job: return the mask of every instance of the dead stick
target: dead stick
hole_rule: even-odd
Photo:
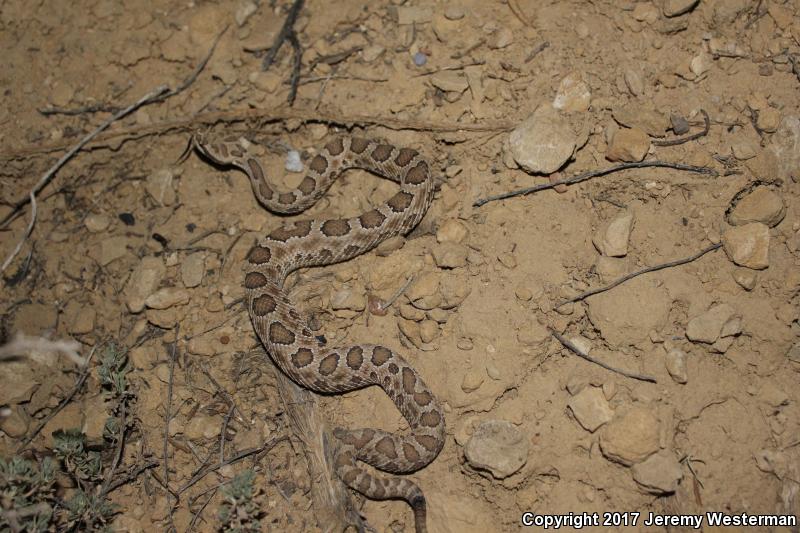
[[[602,287],[586,291],[572,298],[561,301],[556,304],[555,308],[571,303],[579,301],[599,293],[607,291],[633,278],[643,274],[685,264],[696,260],[709,252],[719,249],[722,245],[721,242],[708,247],[689,257],[645,268],[621,277],[610,284]]]
[[[64,399],[60,402],[56,408],[51,411],[23,441],[17,450],[17,456],[31,442],[51,419],[63,409],[66,405],[70,403],[75,395],[79,392],[88,376],[91,369],[90,363],[96,349],[93,349],[87,358],[84,369],[76,382],[74,387]]]
[[[585,181],[592,178],[627,169],[640,168],[659,167],[703,174],[713,176],[718,176],[718,172],[711,168],[661,161],[642,161],[625,163],[604,169],[590,171],[565,179],[508,192],[476,200],[473,204],[473,207],[480,207],[490,202],[533,193],[554,188],[560,185],[570,185]]]
[[[592,357],[587,354],[573,343],[549,327],[551,333],[559,342],[581,358],[598,365],[608,370],[625,376],[630,378],[648,382],[657,383],[656,379],[650,376],[630,372],[613,367],[603,362]]]

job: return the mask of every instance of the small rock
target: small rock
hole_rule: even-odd
[[[704,313],[691,319],[687,325],[686,334],[687,338],[693,342],[714,343],[720,336],[723,327],[734,315],[735,311],[729,304],[718,304],[713,306]]]
[[[785,180],[800,179],[800,117],[793,115],[787,115],[782,119],[779,127],[772,137],[769,150],[775,154],[780,177]]]
[[[366,297],[363,291],[355,290],[348,288],[347,288],[334,292],[330,300],[331,308],[335,310],[342,310],[363,311],[366,306]]]
[[[432,342],[439,334],[439,327],[437,322],[433,320],[423,320],[419,325],[419,331],[420,337],[423,342],[427,344]]]
[[[674,493],[677,489],[679,483],[683,476],[683,470],[681,465],[675,456],[674,452],[666,450],[661,450],[640,463],[633,466],[632,473],[634,480],[649,492],[655,494],[661,495]]]
[[[741,334],[742,330],[742,320],[740,316],[733,316],[726,321],[721,330],[719,335],[721,338],[737,336]]]
[[[248,79],[255,88],[269,94],[275,93],[280,87],[283,80],[281,76],[275,72],[269,71],[265,72],[261,71],[252,72],[248,77]]]
[[[540,346],[549,341],[552,336],[545,326],[535,321],[522,325],[518,330],[517,335],[517,339],[522,345],[534,347]]]
[[[433,259],[438,267],[451,269],[465,266],[467,261],[467,256],[469,251],[467,247],[461,244],[454,242],[442,242],[435,247],[432,251]]]
[[[469,87],[467,79],[462,73],[455,71],[440,71],[431,76],[430,80],[432,85],[446,92],[453,92],[462,93]]]
[[[27,433],[30,422],[30,418],[21,405],[16,405],[11,407],[7,416],[0,417],[0,431],[4,432],[9,438],[18,438],[23,437]]]
[[[753,136],[747,135],[742,132],[733,136],[731,140],[731,150],[735,158],[741,161],[743,161],[751,159],[757,155],[760,148],[759,149],[758,141]]]
[[[488,42],[489,49],[501,49],[506,47],[513,43],[513,33],[511,29],[506,27],[502,27],[493,33]]]
[[[562,79],[552,104],[553,108],[569,112],[584,112],[589,109],[591,101],[591,90],[587,83],[576,73],[570,73]]]
[[[722,235],[722,241],[723,247],[729,259],[738,265],[757,270],[764,269],[769,266],[769,227],[759,222],[754,222],[731,228]]]
[[[658,20],[659,13],[656,7],[649,3],[640,2],[635,5],[632,14],[633,18],[640,22],[644,22],[648,24],[652,24]]]
[[[242,27],[253,14],[258,10],[258,6],[253,2],[248,0],[240,3],[235,12],[234,18],[238,26]]]
[[[408,6],[392,6],[390,10],[398,24],[403,25],[430,23],[433,17],[433,9],[430,7]]]
[[[183,288],[171,287],[165,287],[148,296],[145,300],[145,304],[149,309],[165,310],[177,305],[186,305],[190,300],[190,293]]]
[[[758,278],[756,273],[751,270],[747,269],[736,269],[733,273],[733,277],[736,282],[743,288],[748,291],[751,291],[755,286]]]
[[[83,305],[75,300],[71,300],[67,305],[64,311],[64,316],[69,332],[76,335],[80,335],[89,333],[93,330],[96,317],[96,312],[93,308]]]
[[[361,56],[363,60],[367,63],[371,63],[377,59],[385,52],[385,48],[377,44],[373,44],[364,48],[361,52]]]
[[[461,6],[455,5],[447,5],[444,12],[444,16],[449,20],[459,20],[463,18],[466,13],[465,9]]]
[[[190,288],[196,287],[201,284],[205,271],[205,254],[202,252],[196,252],[188,256],[181,262],[180,269],[182,281],[185,287]]]
[[[517,262],[515,257],[512,253],[508,252],[504,252],[500,254],[499,253],[498,258],[499,262],[504,266],[509,269],[513,269],[517,267]]]
[[[611,161],[637,162],[642,161],[649,151],[650,145],[650,140],[647,134],[643,131],[637,128],[632,128],[628,129],[620,128],[615,133],[606,154],[606,158]]]
[[[690,126],[688,122],[685,117],[679,115],[671,114],[670,117],[671,128],[676,135],[683,135],[689,132]]]
[[[213,416],[196,414],[184,425],[184,434],[187,439],[191,440],[204,439],[210,439],[217,436],[221,427],[220,420]]]
[[[757,117],[756,126],[761,130],[768,133],[774,133],[778,128],[780,126],[781,116],[780,112],[776,109],[772,107],[768,107],[759,112]]]
[[[738,202],[731,212],[729,218],[729,222],[733,225],[737,226],[753,222],[759,222],[772,228],[782,221],[786,213],[786,207],[781,197],[777,193],[766,187],[757,187]]]
[[[800,342],[797,342],[787,351],[786,356],[787,358],[794,363],[800,364]]]
[[[700,0],[666,0],[662,7],[663,14],[667,17],[673,17],[682,15],[690,11],[696,7]]]
[[[291,149],[287,151],[284,163],[284,169],[289,172],[293,172],[298,173],[304,171],[304,166],[302,162],[301,156],[299,151]]]
[[[475,469],[489,471],[496,479],[503,479],[515,473],[526,463],[529,450],[529,443],[525,435],[509,422],[502,420],[488,420],[481,423],[475,430],[465,447],[465,456],[470,465]]]
[[[670,124],[668,117],[662,112],[653,108],[653,107],[635,103],[629,103],[625,105],[614,107],[613,112],[613,117],[616,122],[628,128],[635,128],[644,131],[647,135],[657,137],[663,137]]]
[[[172,171],[168,169],[161,169],[148,175],[145,185],[145,189],[150,196],[159,204],[165,206],[169,206],[175,204],[176,196],[173,186],[174,175]]]
[[[634,96],[641,96],[644,92],[644,83],[639,72],[631,69],[627,69],[624,73],[624,79],[625,83],[628,88],[629,92]]]
[[[677,383],[684,384],[688,382],[688,374],[686,360],[686,353],[679,349],[672,349],[667,352],[665,359],[665,366],[672,379]]]
[[[472,392],[478,389],[483,383],[485,379],[484,374],[481,370],[475,369],[470,369],[465,374],[462,380],[461,389],[466,393]]]
[[[610,222],[593,237],[593,242],[598,251],[604,255],[610,257],[623,257],[627,254],[628,244],[634,221],[633,213],[628,211],[618,216]]]
[[[614,413],[600,388],[594,387],[585,387],[578,394],[571,398],[567,405],[580,425],[588,431],[593,433],[600,427],[612,419]]]
[[[595,263],[595,270],[604,283],[608,283],[621,277],[627,273],[628,269],[628,261],[624,259],[599,255]]]
[[[467,228],[458,219],[447,219],[439,227],[436,233],[436,239],[438,243],[451,242],[460,243],[464,241],[468,234]]]
[[[139,313],[145,308],[145,300],[155,289],[161,282],[166,272],[166,268],[162,260],[156,257],[148,256],[143,259],[133,272],[126,285],[124,292],[126,304],[129,310],[133,313]]]
[[[401,235],[396,235],[381,242],[375,249],[376,256],[387,257],[393,252],[402,248],[406,241],[405,237]]]
[[[508,148],[515,162],[529,172],[535,173],[550,174],[556,171],[572,156],[577,145],[577,138],[569,124],[557,111],[548,106],[541,106],[536,112],[516,127],[509,137]]]
[[[617,417],[605,426],[600,433],[600,447],[604,456],[611,460],[627,466],[641,462],[659,449],[659,421],[651,411],[642,407],[634,407],[624,415]]]
[[[91,246],[88,252],[88,256],[97,262],[100,266],[106,266],[112,262],[124,256],[127,252],[127,247],[128,239],[117,236],[113,236],[102,240],[98,246]]]
[[[466,275],[456,275],[452,274],[445,277],[441,280],[439,295],[441,296],[441,300],[438,306],[442,309],[451,309],[461,304],[471,292],[470,284],[467,281]]]
[[[88,231],[92,233],[98,233],[104,231],[109,227],[111,220],[108,216],[100,214],[89,214],[84,221],[84,224]]]
[[[590,354],[592,348],[592,344],[590,340],[582,336],[574,336],[569,339],[576,348],[586,355]]]
[[[703,52],[693,58],[690,63],[689,67],[692,73],[698,78],[710,70],[713,63],[713,59],[711,55],[707,53]]]
[[[525,287],[517,287],[515,290],[515,294],[518,299],[522,301],[530,301],[533,297],[533,293],[529,288]]]

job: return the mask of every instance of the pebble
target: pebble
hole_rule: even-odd
[[[179,305],[184,305],[188,303],[190,299],[190,294],[186,289],[175,287],[165,287],[149,295],[145,300],[145,304],[149,309],[164,310]]]
[[[432,22],[433,14],[433,10],[431,7],[409,6],[392,6],[390,9],[390,13],[392,13],[397,23],[401,25],[420,24]]]
[[[670,120],[671,128],[676,135],[683,135],[689,132],[690,126],[686,118],[680,115],[672,114],[670,116]]]
[[[427,56],[422,52],[416,52],[413,56],[412,60],[413,60],[414,64],[419,67],[424,66],[427,62]]]
[[[221,427],[220,421],[217,417],[199,414],[195,414],[184,426],[184,434],[186,438],[190,440],[205,439],[210,439],[217,436]]]
[[[105,231],[109,227],[111,220],[108,216],[100,214],[89,214],[84,221],[84,224],[88,231],[92,233],[99,233]]]
[[[791,362],[800,364],[800,342],[797,342],[787,351],[786,356]]]
[[[466,238],[468,234],[467,229],[463,223],[456,219],[446,219],[439,227],[436,233],[436,239],[438,243],[449,242],[462,243]]]
[[[634,96],[639,96],[643,94],[645,89],[644,87],[644,83],[640,74],[636,71],[631,69],[627,69],[624,73],[623,77],[626,85],[630,93]]]
[[[385,48],[382,46],[377,44],[373,44],[366,47],[361,51],[361,57],[365,62],[370,63],[377,59],[385,52]],[[420,52],[416,52],[414,61],[417,65],[416,55],[420,53],[424,58],[424,54]]]
[[[469,87],[468,82],[465,76],[461,72],[453,71],[440,71],[431,76],[430,80],[432,85],[446,92],[453,92],[462,93]]]
[[[612,220],[597,232],[593,238],[593,243],[600,253],[608,257],[623,257],[627,255],[629,239],[634,223],[634,217],[632,212],[627,211]]]
[[[349,288],[344,288],[333,293],[330,300],[331,308],[335,310],[340,310],[363,311],[366,306],[366,297],[363,290],[356,290]]]
[[[633,407],[626,414],[616,417],[602,429],[599,440],[601,451],[606,458],[624,465],[629,466],[641,462],[659,449],[659,421],[651,411],[643,407]]]
[[[686,335],[689,340],[696,342],[701,342],[710,344],[715,342],[720,336],[724,325],[734,316],[735,311],[729,304],[718,304],[713,306],[704,313],[689,320],[686,330]]]
[[[698,4],[700,0],[665,0],[662,6],[663,14],[667,17],[673,17],[682,15],[694,9]]]
[[[677,489],[679,483],[683,476],[683,469],[681,464],[677,459],[674,452],[667,450],[661,450],[640,463],[633,466],[632,471],[633,479],[648,492],[653,494],[662,495],[674,493]]]
[[[145,191],[159,204],[165,206],[173,205],[176,200],[176,194],[173,185],[174,173],[169,169],[160,169],[148,175],[145,184]]]
[[[442,309],[451,309],[461,304],[471,292],[471,287],[468,281],[468,276],[465,274],[458,275],[452,274],[447,276],[441,281],[439,293],[441,297],[441,301],[438,306]]]
[[[628,260],[615,257],[610,257],[603,255],[599,255],[595,263],[595,271],[604,283],[608,283],[625,275],[628,270]]]
[[[406,242],[406,238],[401,235],[396,235],[381,242],[375,249],[376,256],[384,257],[388,256],[392,253],[402,248]]]
[[[242,27],[253,14],[258,10],[258,6],[253,2],[248,0],[243,2],[240,2],[234,14],[234,18],[238,26]]]
[[[710,70],[713,64],[713,59],[711,55],[705,52],[701,52],[701,53],[693,57],[689,66],[690,71],[698,78]]]
[[[780,177],[787,181],[794,179],[800,179],[800,117],[793,115],[788,115],[782,118],[779,128],[773,135],[771,140],[770,149],[775,155],[777,160]]]
[[[448,5],[444,11],[444,16],[449,20],[458,20],[463,19],[466,13],[465,9],[461,6],[457,5]]]
[[[96,317],[96,312],[94,308],[82,304],[75,300],[71,300],[64,309],[64,317],[67,324],[68,331],[73,334],[78,335],[90,333],[94,328]]]
[[[11,438],[19,438],[26,435],[31,420],[21,405],[15,405],[9,409],[10,412],[5,416],[0,416],[0,431],[1,431]]]
[[[782,221],[786,213],[786,207],[780,195],[766,187],[758,187],[742,198],[734,207],[729,216],[729,222],[733,225],[737,226],[752,222],[759,222],[772,228]]]
[[[546,327],[536,321],[532,321],[520,326],[517,332],[517,339],[519,343],[525,346],[538,347],[549,341],[552,336]]]
[[[583,428],[592,433],[604,424],[612,420],[614,413],[600,388],[588,386],[590,387],[585,387],[572,398],[570,400],[567,405],[578,422]]]
[[[512,253],[508,252],[503,252],[497,256],[499,262],[504,266],[509,269],[514,269],[517,265],[517,261],[515,257]]]
[[[726,231],[722,236],[723,247],[729,259],[738,265],[757,270],[764,269],[769,266],[769,244],[770,240],[769,227],[759,222],[754,222],[734,227]]]
[[[567,112],[583,112],[588,111],[591,103],[591,90],[588,84],[583,80],[579,74],[573,72],[565,76],[560,83],[552,104],[553,108]]]
[[[248,77],[249,82],[257,89],[266,93],[271,94],[275,93],[280,87],[283,80],[281,76],[275,72],[269,71],[265,72],[261,71],[256,71],[251,73]]]
[[[285,160],[284,165],[285,170],[292,172],[302,172],[304,168],[299,151],[291,149],[287,152]]]
[[[489,471],[496,479],[503,479],[513,474],[522,468],[527,461],[529,450],[529,442],[525,435],[510,422],[503,420],[487,420],[477,426],[465,447],[465,456],[469,464],[475,469]]]
[[[756,126],[761,130],[768,133],[774,133],[778,128],[780,126],[781,116],[780,112],[776,109],[772,107],[768,107],[760,111],[759,111],[756,123]]]
[[[205,273],[205,253],[201,252],[197,252],[189,255],[181,262],[180,267],[181,278],[185,287],[190,288],[199,286],[202,282],[203,277]]]
[[[419,325],[419,334],[422,341],[427,344],[432,342],[439,334],[439,327],[437,322],[433,320],[423,320]]]
[[[620,128],[614,134],[606,154],[606,158],[610,161],[637,162],[642,161],[647,154],[650,148],[650,140],[647,133],[637,128]]]
[[[485,379],[485,372],[477,369],[470,369],[465,374],[462,380],[461,389],[466,393],[470,393],[478,389],[483,383]]]
[[[577,138],[569,124],[564,117],[550,106],[542,106],[529,117],[515,128],[509,136],[508,147],[511,155],[517,164],[529,172],[545,174],[550,174],[562,167],[565,162],[573,156],[577,143]]]
[[[513,43],[513,33],[511,29],[506,27],[502,27],[493,33],[488,42],[489,49],[502,49],[507,47]]]
[[[467,261],[467,257],[469,250],[465,245],[454,242],[450,242],[446,241],[438,244],[432,251],[433,259],[438,267],[447,269],[458,268],[465,266]]]
[[[648,24],[652,24],[656,22],[659,16],[658,9],[653,4],[640,2],[635,5],[632,14],[633,18],[640,22],[644,22]]]
[[[748,291],[751,291],[755,287],[758,277],[756,273],[751,270],[747,269],[736,269],[732,275],[735,281],[743,288]]]
[[[665,367],[672,378],[676,383],[683,384],[688,383],[688,376],[686,360],[686,353],[679,349],[674,349],[667,351],[665,358]]]
[[[89,248],[88,256],[97,262],[100,266],[105,266],[122,257],[127,253],[127,249],[128,239],[117,236],[112,236],[101,241],[98,246],[93,246]]]
[[[616,122],[629,128],[637,128],[654,137],[663,137],[670,124],[669,118],[663,113],[651,107],[634,103],[629,103],[622,106],[614,107],[613,112],[613,117]]]

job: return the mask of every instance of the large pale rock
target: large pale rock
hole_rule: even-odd
[[[696,342],[713,343],[719,338],[724,325],[733,317],[735,311],[729,304],[719,304],[712,307],[704,313],[691,319],[687,325],[686,334],[688,339]]]
[[[584,112],[588,110],[591,102],[591,91],[589,86],[581,77],[578,73],[573,72],[564,77],[561,81],[555,97],[552,104],[554,108],[567,112]]]
[[[509,151],[516,163],[526,170],[533,173],[551,174],[563,166],[566,161],[572,156],[577,145],[577,138],[570,125],[562,115],[549,106],[542,106],[531,116],[515,128],[509,136]]]
[[[795,178],[800,177],[800,118],[796,115],[786,115],[782,120],[777,130],[772,136],[771,144],[769,148],[775,155],[778,165],[779,176],[785,180],[789,180],[793,175]]]
[[[476,469],[489,471],[495,478],[502,479],[514,474],[526,463],[529,450],[529,443],[527,437],[512,424],[504,420],[487,420],[477,427],[465,447],[465,457],[471,466]]]
[[[588,431],[593,432],[613,418],[614,411],[612,410],[601,389],[596,387],[586,387],[578,393],[569,401],[567,405],[581,426]]]
[[[152,294],[159,285],[163,278],[166,272],[166,268],[162,259],[152,256],[144,257],[134,270],[129,279],[124,290],[125,302],[130,312],[135,313],[141,312],[145,306],[145,299]]]
[[[598,250],[604,255],[610,257],[623,257],[627,254],[628,244],[634,221],[633,213],[627,212],[616,217],[601,229],[593,238],[593,242]]]
[[[634,407],[625,414],[613,420],[602,429],[600,436],[600,445],[602,453],[606,458],[624,465],[629,466],[643,461],[659,449],[659,421],[651,411],[642,407]]]
[[[673,451],[663,450],[654,454],[642,462],[633,466],[632,471],[634,480],[648,492],[661,495],[674,493],[677,489],[679,481],[683,478],[683,470],[680,463],[675,456]]]
[[[769,266],[769,244],[770,238],[768,226],[758,222],[754,222],[731,228],[722,235],[722,244],[727,255],[735,264],[757,270],[764,269]]]
[[[620,128],[614,134],[606,154],[606,158],[611,161],[636,162],[642,161],[647,154],[650,147],[650,140],[647,134],[643,131],[637,128],[629,128],[631,129]]]
[[[786,207],[780,195],[768,188],[764,187],[758,187],[741,199],[730,213],[729,220],[731,224],[737,226],[746,224],[752,222],[759,222],[770,227],[776,226],[784,217],[786,213]]]

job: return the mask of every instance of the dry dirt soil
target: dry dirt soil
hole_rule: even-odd
[[[288,280],[292,295],[330,343],[381,342],[405,353],[446,407],[447,441],[437,460],[412,476],[427,495],[432,532],[516,531],[522,513],[611,512],[797,514],[800,509],[800,360],[798,309],[800,282],[800,4],[795,0],[395,1],[307,0],[295,25],[302,51],[297,101],[287,108],[293,54],[286,44],[269,72],[261,72],[262,56],[282,25],[291,2],[258,0],[166,2],[80,0],[73,2],[9,0],[1,3],[0,206],[0,258],[6,259],[26,233],[31,205],[15,208],[59,156],[117,111],[163,84],[186,89],[119,120],[67,162],[37,195],[36,226],[4,273],[1,314],[5,342],[18,335],[79,342],[82,356],[113,342],[129,351],[135,401],[120,472],[149,459],[158,463],[110,494],[120,511],[112,525],[119,531],[165,530],[171,518],[178,531],[217,529],[221,484],[243,469],[256,468],[263,531],[318,531],[302,447],[292,438],[270,364],[261,355],[244,306],[241,264],[255,238],[287,221],[260,208],[242,171],[213,167],[195,155],[180,159],[193,132],[245,139],[280,186],[297,185],[304,174],[283,169],[291,149],[307,164],[317,149],[341,132],[380,138],[419,150],[430,159],[439,187],[431,209],[413,234],[343,264],[303,271]],[[0,453],[10,457],[23,439],[69,392],[81,370],[64,357],[4,362],[0,379]],[[333,424],[402,430],[405,422],[380,388],[321,398],[322,413]],[[78,393],[37,435],[30,448],[46,456],[57,428],[81,427],[91,442],[100,442],[107,406],[95,372]],[[292,219],[356,215],[392,195],[394,185],[353,169],[313,209]],[[660,167],[632,169],[475,207],[476,199],[645,158],[713,168],[716,176]],[[412,513],[405,503],[356,500],[370,525],[380,532],[413,531]],[[708,253],[687,263],[644,274],[602,293],[560,306],[560,302],[644,268],[692,256],[712,246]],[[190,484],[199,467],[219,460],[221,441],[225,457],[272,441],[266,452],[225,466]],[[166,404],[171,403],[167,453],[171,491],[185,489],[171,512],[163,489]],[[632,378],[576,356],[551,334],[551,329],[585,350]],[[384,317],[367,313],[366,300],[390,298],[412,279]],[[635,528],[604,526],[592,530],[663,530],[638,524]],[[191,77],[221,33],[208,63]]]

